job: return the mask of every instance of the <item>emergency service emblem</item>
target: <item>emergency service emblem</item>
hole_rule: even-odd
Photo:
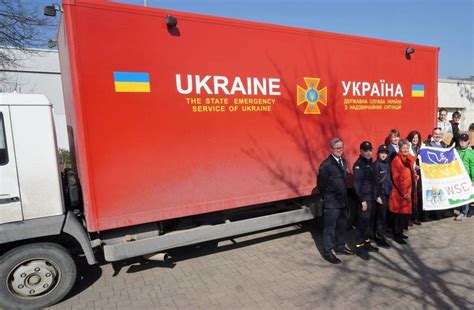
[[[305,77],[306,89],[298,85],[297,88],[297,105],[299,106],[306,102],[307,104],[305,109],[304,114],[321,114],[320,107],[319,109],[318,103],[327,106],[327,86],[319,90],[318,87],[320,80],[319,78],[311,78]]]

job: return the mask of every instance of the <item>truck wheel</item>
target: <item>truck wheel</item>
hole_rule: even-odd
[[[0,259],[0,308],[4,307],[8,309],[41,308],[55,304],[65,297],[74,285],[76,277],[76,266],[68,251],[63,247],[59,245],[51,243],[36,243],[18,247],[11,250],[3,255]]]

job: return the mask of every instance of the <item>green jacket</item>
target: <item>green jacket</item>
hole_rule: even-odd
[[[474,150],[473,150],[469,147],[463,150],[459,149],[457,149],[459,155],[462,160],[464,165],[471,180],[472,182],[474,178]]]

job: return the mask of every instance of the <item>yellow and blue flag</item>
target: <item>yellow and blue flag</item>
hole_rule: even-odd
[[[463,172],[460,162],[456,160],[455,151],[454,149],[448,150],[444,149],[429,149],[425,148],[420,150],[419,156],[422,169],[424,169],[426,178],[435,179],[439,179],[461,175]]]
[[[424,97],[424,85],[422,84],[413,84],[411,88],[411,96],[414,97]]]
[[[116,92],[150,92],[150,86],[149,73],[145,72],[114,72],[114,83]]]
[[[470,203],[474,200],[474,190],[472,186],[471,181],[457,151],[452,147],[447,149],[430,147],[422,147],[418,156],[420,162],[422,185],[423,210],[438,210],[456,207]]]

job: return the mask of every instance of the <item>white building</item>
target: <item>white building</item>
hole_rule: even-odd
[[[53,105],[57,139],[59,148],[68,149],[68,143],[62,86],[60,72],[58,52],[54,50],[32,49],[33,54],[26,54],[17,49],[8,48],[8,52],[13,54],[18,61],[18,66],[7,68],[0,68],[0,92],[13,92],[29,94],[45,94]],[[1,50],[6,48],[0,47]]]
[[[445,107],[448,111],[448,119],[451,119],[451,116],[454,111],[460,111],[462,116],[460,124],[461,130],[468,130],[470,124],[474,122],[474,77],[467,79],[440,79],[438,83],[438,107]]]

